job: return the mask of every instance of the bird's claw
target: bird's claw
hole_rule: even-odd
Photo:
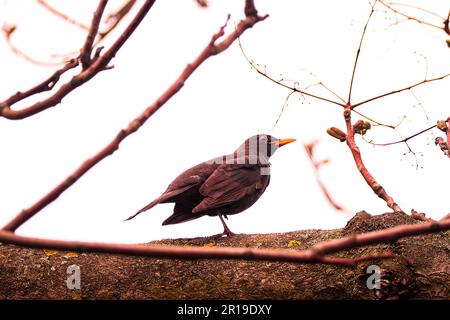
[[[240,235],[233,232],[229,229],[223,229],[225,230],[221,233],[217,234],[213,236],[212,237],[212,238],[217,239],[219,239],[226,236],[227,237],[235,236]]]

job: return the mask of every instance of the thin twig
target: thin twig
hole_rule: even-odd
[[[294,87],[288,85],[283,83],[278,80],[272,78],[272,77],[268,76],[266,72],[260,70],[257,66],[247,55],[244,50],[241,42],[239,38],[238,40],[239,46],[244,57],[253,69],[259,74],[263,76],[276,84],[296,92],[298,92],[304,95],[334,104],[338,105],[345,108],[345,104],[312,94],[302,90],[294,86]]]
[[[441,76],[430,79],[426,79],[409,86],[399,89],[394,90],[387,93],[382,94],[365,100],[361,102],[354,104],[352,104],[352,109],[353,109],[359,106],[378,99],[408,90],[421,85],[427,83],[444,79],[450,76],[450,72],[446,74],[442,75]]]
[[[338,211],[340,211],[349,215],[352,215],[346,208],[336,202],[331,195],[326,186],[322,180],[319,173],[319,169],[324,162],[322,161],[318,161],[315,159],[315,155],[314,151],[317,141],[312,142],[304,145],[305,150],[311,163],[312,164],[315,178],[318,185],[329,204]]]
[[[269,131],[269,132],[275,129],[275,128],[279,122],[283,113],[285,109],[288,104],[288,102],[291,96],[295,93],[296,93],[295,91],[291,91],[286,97],[282,107],[279,113],[277,118],[272,127]]]
[[[37,0],[37,2],[50,12],[56,16],[64,20],[69,23],[78,27],[85,30],[90,30],[89,26],[88,26],[73,19],[67,15],[63,13],[49,5],[46,1],[42,0]]]
[[[54,62],[53,60],[52,62],[48,61],[42,61],[35,58],[31,56],[15,45],[12,40],[12,33],[5,33],[5,37],[6,43],[11,51],[16,55],[19,57],[32,64],[40,66],[49,67],[61,66],[62,62],[60,61]]]
[[[362,46],[366,33],[368,25],[374,12],[374,8],[378,0],[375,0],[371,7],[371,9],[370,13],[368,17],[361,36],[359,45],[357,50],[355,59],[354,63],[350,82],[348,98],[347,103],[349,105],[351,105],[351,98],[354,80],[356,72],[356,70],[359,58]]]
[[[397,129],[395,128],[399,126],[398,125],[394,126],[395,125],[390,125],[382,123],[372,118],[367,116],[356,110],[352,109],[352,113],[353,112],[364,118],[369,121],[376,125],[389,128],[392,129]]]
[[[384,1],[383,0],[379,0],[380,3],[390,10],[399,15],[404,17],[408,20],[414,21],[418,23],[422,24],[439,29],[443,30],[445,28],[441,26],[440,26],[421,20],[417,18],[404,13],[396,9]],[[422,9],[421,10],[423,11],[427,11],[428,10]]]
[[[436,125],[433,125],[419,132],[405,138],[397,141],[385,143],[376,143],[369,141],[365,141],[368,143],[377,146],[386,146],[393,145],[401,143],[404,143],[413,138],[422,134],[423,133],[428,131],[436,127]]]
[[[62,68],[53,73],[50,77],[39,84],[28,90],[23,92],[19,91],[7,99],[0,103],[0,114],[3,107],[10,106],[17,102],[27,98],[31,96],[42,92],[51,90],[57,83],[60,79],[61,75],[70,70],[78,66],[79,63],[77,59],[74,59],[70,61]]]
[[[91,64],[91,56],[94,42],[97,35],[101,19],[105,8],[109,0],[100,0],[98,7],[94,13],[90,28],[84,44],[80,51],[80,59],[83,70],[87,69]]]

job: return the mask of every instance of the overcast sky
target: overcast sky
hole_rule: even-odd
[[[125,242],[143,242],[155,239],[212,235],[223,231],[219,219],[207,217],[181,224],[161,227],[161,222],[172,213],[172,204],[160,205],[128,222],[121,221],[161,194],[175,177],[184,170],[207,159],[231,152],[250,135],[267,132],[279,138],[296,138],[297,142],[280,149],[272,158],[271,183],[259,201],[245,212],[230,217],[228,225],[236,233],[263,233],[310,229],[326,229],[344,226],[351,216],[334,210],[325,199],[315,181],[314,172],[302,145],[318,139],[317,158],[331,160],[319,173],[332,196],[351,212],[365,210],[375,215],[389,211],[383,201],[377,198],[359,175],[346,145],[328,136],[325,130],[332,125],[344,129],[342,110],[338,106],[293,94],[273,130],[289,91],[272,83],[252,70],[235,42],[229,50],[210,59],[197,70],[180,92],[137,132],[123,142],[119,150],[96,166],[60,197],[17,231],[22,234],[49,238]],[[113,60],[114,69],[103,72],[65,98],[60,105],[21,121],[0,119],[0,224],[5,224],[24,208],[31,205],[106,144],[175,80],[186,64],[193,60],[231,13],[228,33],[242,16],[243,1],[211,0],[209,9],[201,9],[191,0],[158,1],[143,22]],[[302,89],[321,80],[342,97],[347,97],[352,68],[363,28],[370,10],[370,2],[358,0],[304,0],[278,1],[260,0],[255,2],[260,13],[267,13],[271,16],[244,34],[242,43],[249,57],[266,68],[273,77],[296,80]],[[397,22],[396,17],[378,6],[364,40],[353,91],[354,102],[409,85],[450,71],[449,50],[444,32],[412,22]],[[367,167],[403,209],[425,211],[429,217],[439,218],[448,213],[449,161],[433,143],[439,131],[431,131],[409,142],[415,157],[404,144],[388,147],[374,147],[357,138]],[[362,106],[357,110],[379,121],[396,124],[406,115],[397,131],[376,127],[367,134],[367,140],[389,142],[419,131],[450,115],[448,106],[450,78]],[[81,47],[85,34],[77,28],[59,19],[31,0],[4,1],[0,2],[0,25],[5,22],[18,25],[12,39],[15,45],[39,60],[52,61],[51,55],[75,51]],[[0,101],[17,91],[27,89],[50,75],[55,68],[33,65],[14,55],[2,39],[0,45]],[[98,1],[49,1],[75,19],[88,24]],[[445,16],[449,9],[448,1],[427,1],[427,8]],[[126,25],[128,18],[104,43],[108,47]],[[45,93],[14,106],[20,108],[49,95]],[[310,91],[329,97],[319,86],[312,86]],[[440,23],[439,19],[426,15],[429,21]],[[129,18],[135,13],[142,1],[138,1]],[[119,3],[115,2],[106,9],[111,11]]]

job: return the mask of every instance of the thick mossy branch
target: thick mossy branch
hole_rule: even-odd
[[[450,231],[405,238],[393,243],[360,248],[335,255],[341,257],[353,257],[382,254],[390,251],[406,259],[394,259],[379,261],[367,261],[354,268],[347,268],[329,265],[226,260],[174,260],[85,253],[81,254],[20,248],[12,245],[0,245],[0,299],[38,299],[42,298],[59,299],[197,299],[215,298],[230,299],[360,299],[450,299],[449,275],[450,271]],[[304,250],[320,242],[360,233],[388,228],[403,224],[422,223],[403,213],[389,213],[374,217],[362,211],[349,221],[345,228],[333,230],[309,230],[277,234],[254,234],[216,240],[209,238],[179,239],[156,241],[151,244],[200,246],[270,248],[283,248],[287,250]],[[378,265],[382,272],[380,291],[367,289],[367,280],[370,275],[366,272],[368,265]],[[67,267],[75,264],[81,268],[81,289],[68,290],[66,281],[70,275],[67,271]]]

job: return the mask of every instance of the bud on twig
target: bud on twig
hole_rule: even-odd
[[[445,120],[438,120],[437,123],[437,128],[444,132],[447,132],[448,128],[447,124]]]
[[[342,142],[346,141],[346,135],[343,131],[338,128],[334,127],[331,127],[327,129],[327,133],[331,136],[341,141]]]
[[[14,24],[10,24],[5,22],[2,27],[2,31],[3,31],[7,39],[8,38],[9,38],[13,32],[17,29],[17,26]]]
[[[371,129],[371,125],[370,122],[366,121],[358,120],[353,126],[355,133],[357,133],[363,135],[369,130]]]

